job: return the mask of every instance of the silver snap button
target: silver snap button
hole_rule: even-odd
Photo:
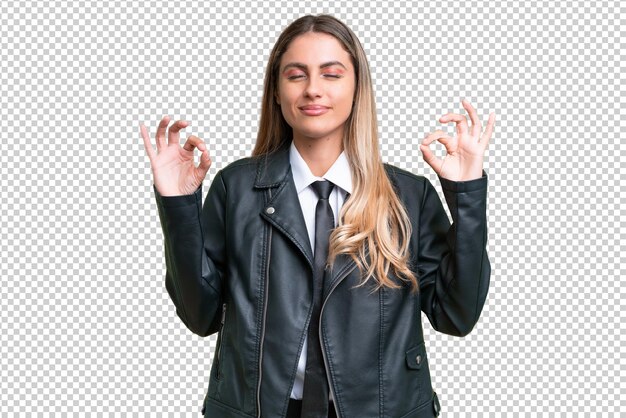
[[[421,361],[421,355],[418,354],[415,359],[417,364],[419,365]]]
[[[271,213],[272,215],[275,211],[274,207],[269,207],[266,209],[266,213],[271,215]]]

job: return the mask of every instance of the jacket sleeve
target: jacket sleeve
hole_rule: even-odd
[[[163,235],[166,269],[165,281],[166,289],[176,308],[176,313],[189,330],[200,336],[207,336],[218,331],[220,321],[222,284],[225,259],[225,240],[224,233],[226,188],[219,171],[211,184],[203,207],[201,202],[202,198],[202,184],[193,194],[176,196],[162,196],[153,183]]]
[[[420,217],[418,266],[421,307],[435,330],[449,335],[462,336],[469,334],[478,320],[485,302],[489,286],[491,268],[486,249],[487,237],[486,205],[487,187],[487,175],[484,170],[481,178],[465,181],[454,181],[439,177],[453,221],[451,225],[437,192],[428,179],[423,183],[425,187]]]

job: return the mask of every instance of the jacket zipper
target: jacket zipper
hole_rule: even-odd
[[[222,342],[224,326],[226,314],[227,303],[223,303],[222,308],[222,312],[220,326],[219,337],[216,352],[217,362],[216,366],[217,374],[218,381],[221,377],[221,370],[220,366],[222,361]]]
[[[342,280],[356,268],[356,264],[354,266],[341,275],[330,290],[321,307],[320,312],[319,330],[318,330],[320,338],[322,337],[322,317],[323,311],[327,301],[334,290]],[[336,393],[332,383],[330,371],[328,365],[328,361],[326,353],[324,344],[320,341],[326,373],[329,386],[333,394],[333,398],[337,401]],[[341,418],[341,415],[336,405],[335,404],[335,409],[337,418]]]
[[[272,227],[268,225],[268,237],[267,258],[265,276],[265,287],[263,309],[262,325],[260,343],[259,366],[259,377],[257,385],[257,418],[261,418],[261,399],[260,401],[261,394],[262,370],[263,352],[263,348],[265,332],[267,308],[269,288],[268,284],[269,282],[269,270],[271,258]],[[271,189],[268,190],[269,195],[269,199],[271,199]]]

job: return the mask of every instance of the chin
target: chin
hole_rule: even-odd
[[[337,133],[338,129],[319,129],[312,128],[308,129],[293,129],[294,133],[298,133],[301,136],[313,139],[317,139],[331,136]]]
[[[299,136],[306,139],[315,140],[327,138],[331,136],[332,136],[332,130],[331,132],[323,131],[325,132],[313,131],[298,131]]]

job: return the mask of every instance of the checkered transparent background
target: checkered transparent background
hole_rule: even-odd
[[[192,122],[181,137],[194,133],[205,140],[215,161],[204,184],[204,195],[217,170],[251,152],[255,139],[265,65],[274,41],[287,24],[305,13],[330,13],[346,22],[358,35],[368,54],[375,83],[383,159],[431,179],[442,196],[437,176],[422,159],[417,145],[427,133],[441,127],[453,135],[455,126],[436,122],[447,111],[463,112],[460,101],[465,96],[477,109],[485,125],[489,111],[496,112],[496,127],[484,161],[489,178],[488,210],[489,232],[488,249],[493,269],[489,296],[479,322],[471,334],[462,339],[434,332],[423,316],[433,386],[440,396],[443,417],[560,416],[615,416],[626,411],[623,398],[624,343],[623,192],[625,141],[623,69],[625,9],[621,2],[557,2],[358,2],[336,1],[334,7],[294,6],[292,2],[78,2],[8,1],[0,9],[0,269],[0,412],[1,416],[68,415],[199,416],[216,339],[194,336],[179,319],[164,287],[165,264],[161,229],[152,187],[152,172],[139,135],[139,122],[146,122],[152,135],[162,114]]]

